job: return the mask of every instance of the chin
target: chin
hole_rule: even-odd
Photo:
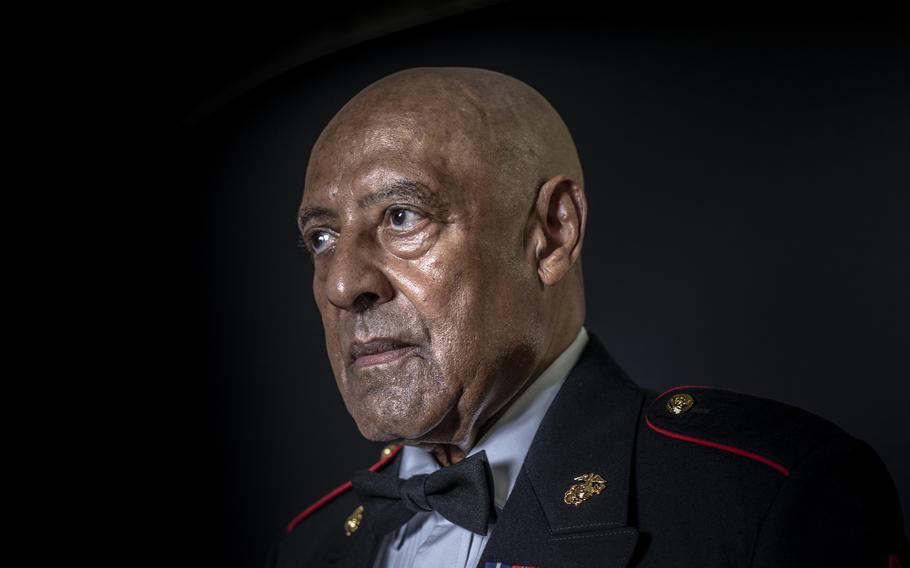
[[[359,422],[356,422],[361,435],[366,439],[373,442],[393,442],[402,439],[400,436],[397,436],[388,432],[381,426],[372,423],[364,425]]]
[[[415,440],[424,436],[427,432],[420,428],[416,428],[413,420],[406,424],[396,421],[390,421],[384,418],[369,417],[365,419],[355,420],[358,428],[362,436],[368,440],[375,442],[386,442],[406,440]]]
[[[445,419],[452,405],[440,404],[442,400],[436,400],[436,404],[424,402],[423,400],[406,402],[396,396],[387,396],[371,402],[367,400],[353,416],[360,432],[368,440],[378,442],[401,441],[406,440],[415,441],[427,438]],[[430,408],[445,408],[440,412],[429,412]]]
[[[348,410],[361,433],[368,441],[385,442],[395,440],[421,440],[438,433],[441,425],[455,419],[455,411],[460,391],[454,384],[442,380],[439,374],[427,366],[424,358],[410,357],[404,366],[381,366],[365,369],[355,376],[348,375],[342,383],[345,388],[343,395]]]

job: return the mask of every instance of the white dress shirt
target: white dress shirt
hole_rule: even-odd
[[[544,415],[568,374],[577,361],[588,340],[586,329],[582,326],[573,341],[533,383],[523,392],[471,450],[469,455],[485,450],[492,472],[495,494],[494,500],[498,514],[504,508],[530,445]],[[496,524],[491,522],[485,535],[478,535],[450,522],[435,511],[416,513],[406,524],[385,536],[380,546],[374,568],[408,568],[419,567],[450,568],[474,568]],[[404,478],[435,471],[441,467],[432,454],[412,446],[404,446],[401,451],[399,477]]]

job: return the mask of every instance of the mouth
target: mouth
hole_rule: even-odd
[[[350,359],[355,368],[394,362],[417,350],[418,346],[389,338],[379,338],[369,341],[352,343],[350,350]]]

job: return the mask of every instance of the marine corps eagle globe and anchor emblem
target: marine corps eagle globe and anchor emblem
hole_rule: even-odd
[[[572,485],[565,493],[564,498],[564,502],[569,505],[577,506],[594,496],[600,494],[606,487],[606,481],[599,475],[595,473],[588,473],[574,478],[575,481],[580,481],[581,483]]]

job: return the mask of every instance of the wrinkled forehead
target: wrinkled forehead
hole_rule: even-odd
[[[339,113],[326,128],[314,146],[307,169],[303,200],[333,199],[340,195],[360,192],[398,177],[417,181],[437,190],[460,194],[460,198],[469,198],[471,189],[492,173],[487,157],[488,135],[475,118],[457,108],[403,108],[381,110],[355,109],[347,114]]]

